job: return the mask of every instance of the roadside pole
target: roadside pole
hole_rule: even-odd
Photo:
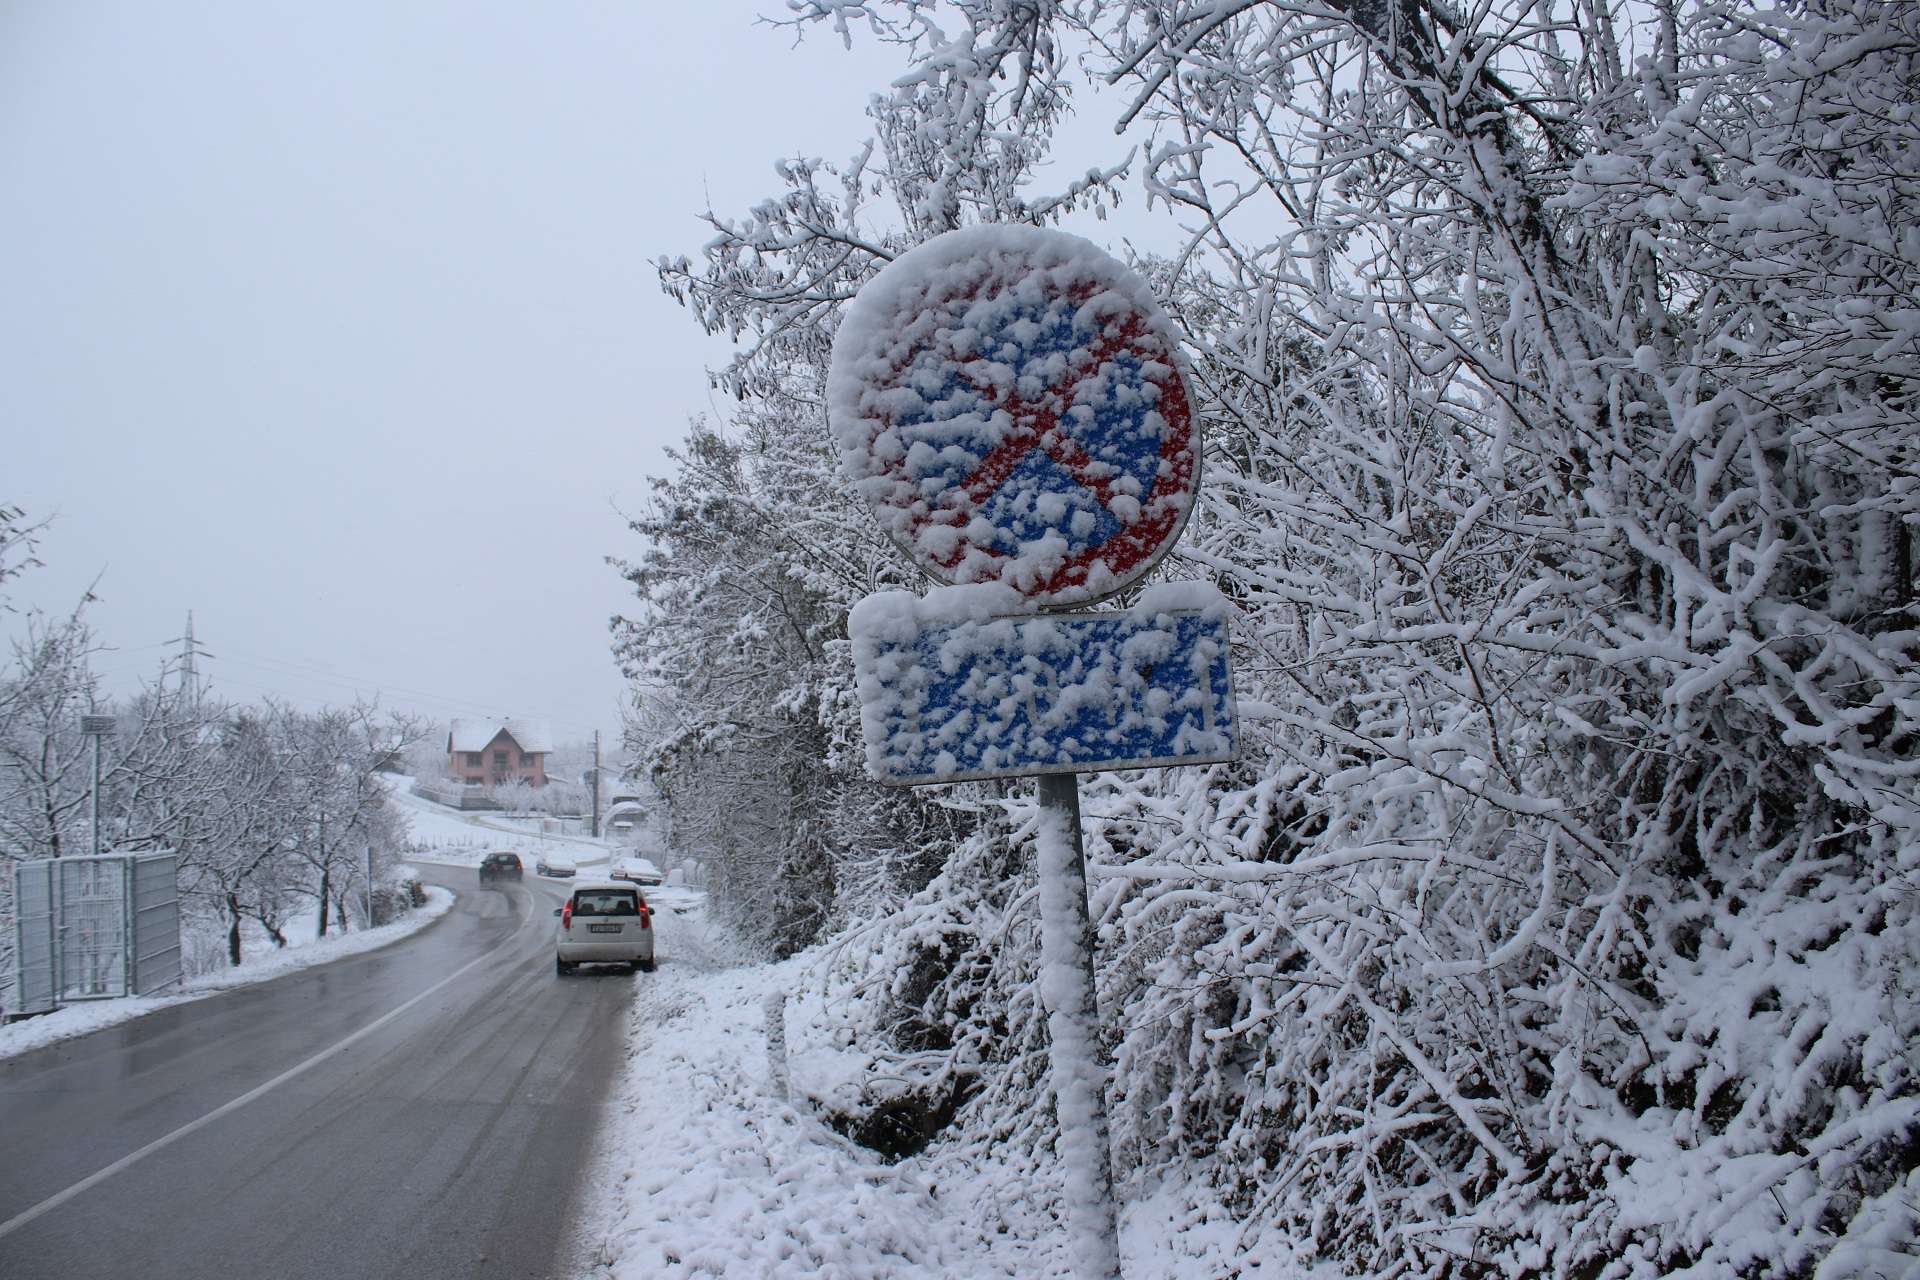
[[[96,857],[100,855],[100,792],[102,776],[101,753],[101,735],[95,734],[92,741],[92,779],[90,807],[91,811],[91,854]]]
[[[131,857],[121,862],[122,914],[122,996],[131,996],[137,993],[137,971],[138,947],[136,935],[135,864]]]
[[[601,768],[601,733],[597,728],[594,732],[594,763],[592,773],[592,809],[591,832],[592,837],[598,839],[601,834]]]
[[[375,927],[374,906],[374,868],[373,847],[369,844],[365,848],[366,894],[366,927],[370,929]]]
[[[100,792],[102,781],[101,743],[103,737],[114,732],[117,718],[109,715],[81,715],[80,720],[80,733],[92,739],[92,782],[90,799],[91,821],[91,853],[97,857],[101,853],[100,836]]]
[[[1109,1125],[1103,1093],[1108,1072],[1100,1040],[1092,934],[1076,774],[1039,775],[1036,855],[1042,929],[1041,995],[1049,1016],[1050,1064],[1067,1186],[1067,1227],[1081,1277],[1119,1280],[1117,1203],[1113,1193]]]

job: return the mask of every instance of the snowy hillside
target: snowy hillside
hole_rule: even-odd
[[[528,865],[546,852],[567,856],[583,867],[600,866],[621,851],[612,841],[542,830],[538,819],[526,822],[487,812],[460,812],[412,794],[405,776],[386,775],[393,802],[406,822],[408,847],[414,857],[430,861],[476,866],[488,852],[503,850],[519,852]]]

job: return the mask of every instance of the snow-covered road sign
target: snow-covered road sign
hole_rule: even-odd
[[[864,287],[848,310],[836,338],[828,390],[829,416],[843,467],[889,534],[934,577],[953,584],[1004,583],[1041,608],[1092,604],[1140,580],[1175,541],[1193,505],[1201,454],[1183,362],[1170,326],[1141,278],[1093,244],[1067,233],[1023,226],[991,226],[946,233],[901,256]]]
[[[1233,759],[1235,710],[1228,665],[1227,604],[1210,586],[1179,582],[1151,589],[1129,610],[1066,615],[1026,613],[1017,594],[997,585],[940,588],[921,598],[905,592],[877,593],[856,607],[850,620],[869,772],[883,783],[915,785],[994,777],[1207,763]]]
[[[1139,581],[1176,540],[1193,506],[1202,453],[1177,340],[1142,279],[1092,244],[1064,233],[1024,226],[984,226],[943,234],[899,257],[864,287],[841,319],[827,387],[829,420],[843,467],[888,534],[944,586],[926,594],[878,592],[854,608],[849,623],[870,775],[900,786],[1039,774],[1035,835],[1048,1021],[1070,1233],[1080,1275],[1118,1280],[1121,1269],[1075,773],[1223,761],[1236,753],[1225,600],[1203,583],[1162,584],[1124,612],[1039,613],[1095,603]]]

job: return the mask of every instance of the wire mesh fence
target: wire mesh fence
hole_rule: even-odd
[[[180,911],[174,854],[162,852],[26,861],[14,866],[14,1013],[39,1013],[70,1001],[113,998],[159,991],[181,980]]]

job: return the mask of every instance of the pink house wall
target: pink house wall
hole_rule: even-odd
[[[548,781],[544,764],[545,753],[524,753],[509,733],[503,729],[494,737],[485,750],[479,753],[451,752],[448,764],[449,776],[464,783],[493,784],[525,781],[536,787],[544,787]],[[496,753],[503,751],[507,754],[504,765],[496,763]],[[472,754],[479,754],[479,764],[468,763]],[[523,759],[530,760],[531,764],[522,764]]]

